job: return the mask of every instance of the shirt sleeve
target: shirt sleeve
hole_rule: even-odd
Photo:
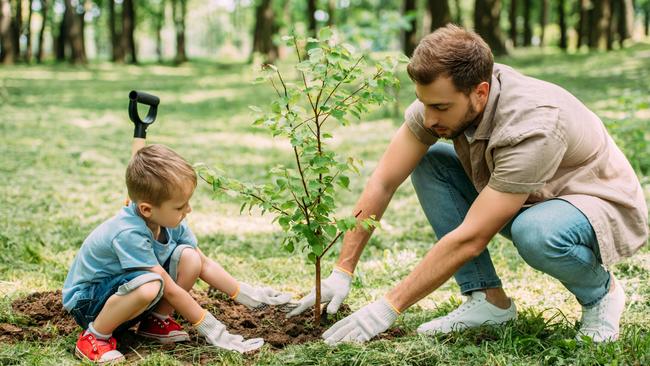
[[[176,240],[177,244],[186,244],[191,246],[195,249],[198,245],[198,242],[195,236],[189,227],[186,219],[184,219],[178,229],[178,236]]]
[[[433,145],[439,137],[424,127],[424,105],[419,100],[415,100],[406,110],[404,114],[405,123],[410,130],[416,137],[421,142],[426,145]]]
[[[159,264],[156,258],[151,240],[147,236],[132,230],[126,230],[117,235],[112,241],[112,245],[123,269],[140,268],[144,268],[153,267]]]
[[[498,147],[493,152],[494,169],[487,185],[500,192],[513,193],[531,193],[542,188],[555,174],[567,149],[566,141],[551,130],[538,129],[527,133],[513,145]]]

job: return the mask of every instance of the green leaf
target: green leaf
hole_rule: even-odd
[[[324,27],[319,30],[318,37],[321,41],[327,41],[331,38],[332,34],[332,32],[330,28],[328,27]]]
[[[331,237],[335,237],[338,231],[337,227],[334,225],[327,225],[323,227],[324,231]]]
[[[316,255],[312,252],[311,251],[308,255],[308,260],[312,262],[314,265],[316,262]]]
[[[341,175],[338,180],[339,185],[340,185],[345,188],[349,188],[349,184],[350,180],[349,177]]]

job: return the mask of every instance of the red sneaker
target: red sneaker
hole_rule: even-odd
[[[111,337],[107,340],[98,339],[92,334],[84,330],[79,336],[75,350],[75,355],[80,358],[100,364],[117,363],[123,361],[124,357],[120,352],[116,350],[116,342],[115,338]]]
[[[188,333],[184,331],[180,325],[171,317],[167,317],[167,319],[162,320],[151,314],[149,314],[140,322],[137,333],[142,336],[153,339],[165,344],[190,340]]]

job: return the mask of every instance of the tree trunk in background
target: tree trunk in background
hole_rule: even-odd
[[[15,45],[15,36],[13,35],[12,18],[12,8],[10,0],[0,0],[0,44],[2,47],[0,54],[0,60],[4,65],[13,64],[15,61],[15,50],[17,49],[17,45]]]
[[[44,51],[43,49],[44,45],[44,38],[45,30],[47,22],[48,14],[48,9],[50,5],[49,0],[41,0],[41,12],[42,22],[41,27],[39,32],[38,45],[38,49],[36,58],[38,63],[40,63],[43,61]]]
[[[431,24],[430,31],[432,32],[437,29],[444,26],[452,21],[449,7],[448,0],[428,0],[428,9],[430,13],[431,17]]]
[[[590,0],[579,0],[578,4],[580,17],[578,22],[576,25],[576,32],[578,36],[577,45],[578,49],[587,43],[589,31],[589,16],[590,12],[589,10],[591,6]]]
[[[645,35],[648,36],[650,35],[650,1],[646,3],[644,13],[644,22],[645,26],[644,27]]]
[[[502,37],[499,25],[499,21],[501,6],[501,0],[475,0],[474,22],[476,31],[487,43],[491,48],[494,55],[503,55],[507,53]]]
[[[84,51],[82,27],[81,21],[75,9],[72,5],[70,0],[65,0],[65,14],[64,12],[65,25],[63,29],[66,39],[69,45],[70,53],[70,61],[75,64],[81,64],[86,62],[86,56]]]
[[[592,49],[604,49],[607,45],[607,36],[610,28],[611,12],[611,0],[593,0],[594,5],[590,19],[590,26],[589,47]]]
[[[620,11],[618,18],[618,27],[619,41],[621,46],[623,45],[623,41],[627,39],[632,38],[633,34],[634,26],[634,12],[635,14],[634,4],[633,0],[614,0],[618,3],[618,7]]]
[[[548,0],[541,0],[540,19],[540,31],[541,29],[540,38],[540,47],[544,47],[545,31],[546,26],[548,22],[548,7],[549,5]]]
[[[121,37],[121,33],[117,33],[116,18],[115,4],[114,0],[108,0],[108,4],[109,20],[108,18],[110,40],[111,46],[111,60],[114,62],[122,62],[124,57],[124,52],[120,43]]]
[[[20,40],[22,33],[23,22],[22,21],[23,16],[22,15],[22,0],[16,0],[15,7],[15,16],[12,21],[13,33],[15,47],[14,52],[14,59],[19,60],[21,55],[20,48]]]
[[[316,20],[314,15],[316,11],[316,0],[308,0],[307,5],[307,12],[308,30],[308,34],[312,37],[316,37],[317,35],[316,31],[317,27]]]
[[[176,50],[175,63],[179,64],[187,61],[187,57],[185,47],[185,22],[187,7],[186,0],[172,0],[172,4],[173,16],[176,33]]]
[[[619,0],[609,0],[610,6],[611,7],[610,12],[609,21],[609,25],[607,29],[606,40],[606,50],[613,50],[614,39],[615,40],[620,22],[620,6]]]
[[[531,0],[524,0],[523,13],[524,20],[523,41],[523,47],[527,47],[531,45],[532,37],[531,13],[532,7]]]
[[[333,27],[335,24],[335,18],[336,4],[336,0],[328,0],[327,6],[328,10],[328,19],[327,23],[329,27]]]
[[[159,64],[163,62],[162,45],[162,28],[164,23],[165,15],[165,10],[166,2],[165,0],[161,0],[160,7],[156,13],[156,19],[154,20],[154,24],[156,36],[156,52]]]
[[[511,40],[513,47],[517,47],[518,44],[517,40],[518,36],[517,25],[517,4],[518,0],[510,0],[509,15],[509,26],[510,24],[509,32],[509,36]]]
[[[262,0],[256,8],[256,19],[253,37],[253,51],[251,55],[251,62],[256,51],[264,56],[264,64],[274,64],[278,57],[278,48],[272,41],[273,36],[278,30],[276,25],[274,12],[271,0]]]
[[[559,47],[563,50],[568,50],[567,30],[566,17],[565,0],[558,0],[558,21],[560,30],[560,34]]]
[[[25,26],[25,33],[27,40],[26,48],[25,52],[24,57],[25,62],[31,63],[32,55],[32,42],[31,23],[33,15],[32,4],[33,6],[33,0],[29,0],[29,9],[27,22]]]
[[[462,26],[463,22],[462,15],[462,11],[460,3],[460,0],[456,0],[454,1],[455,7],[455,17],[454,22],[458,25]]]
[[[410,25],[410,29],[404,31],[403,36],[403,51],[406,56],[411,57],[413,52],[417,45],[417,17],[414,17],[409,20]],[[406,15],[415,11],[416,9],[416,0],[405,0],[403,8],[403,15]]]
[[[128,62],[132,64],[137,64],[137,57],[134,39],[135,25],[136,15],[133,0],[124,0],[122,6],[122,33],[121,42],[123,53],[125,58],[129,58]]]
[[[66,31],[66,20],[67,20],[65,16],[63,16],[58,26],[58,33],[54,40],[55,51],[56,61],[61,62],[65,61],[66,57],[66,46],[67,42]]]

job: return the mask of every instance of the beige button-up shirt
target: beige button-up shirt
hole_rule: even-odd
[[[609,265],[633,254],[646,243],[648,236],[648,210],[639,181],[628,161],[607,132],[601,120],[575,97],[559,86],[523,75],[508,66],[495,64],[487,103],[481,121],[453,140],[454,147],[465,171],[479,192],[486,186],[502,192],[530,194],[527,205],[555,198],[566,200],[580,210],[589,220],[596,234],[603,263]],[[424,105],[416,99],[405,112],[405,123],[421,142],[431,145],[439,139],[434,132],[424,128]]]

